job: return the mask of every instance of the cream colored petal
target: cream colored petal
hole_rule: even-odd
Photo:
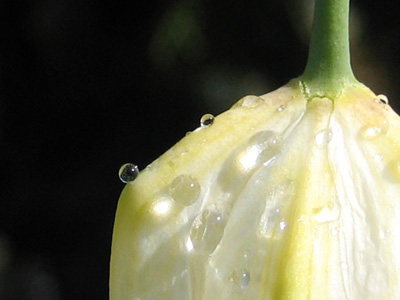
[[[400,262],[395,253],[399,253],[399,231],[396,225],[399,221],[400,169],[400,143],[396,133],[400,131],[400,120],[387,105],[375,101],[376,96],[366,88],[350,88],[334,103],[326,98],[307,99],[303,93],[301,84],[295,80],[284,87],[260,97],[248,96],[239,101],[232,109],[216,117],[212,125],[193,131],[142,172],[135,181],[126,185],[118,206],[113,239],[110,288],[112,300],[183,300],[304,299],[396,299],[400,297],[398,277]]]

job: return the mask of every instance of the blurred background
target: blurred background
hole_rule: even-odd
[[[134,162],[142,169],[190,131],[199,126],[199,118],[206,113],[219,114],[244,95],[266,93],[284,84],[292,78],[301,74],[306,62],[313,4],[313,0],[256,0],[238,1],[174,0],[137,2],[133,1],[57,0],[0,0],[0,164],[2,179],[0,183],[0,300],[50,300],[108,299],[108,269],[113,220],[118,198],[123,186],[118,177],[118,169],[124,162]],[[357,77],[378,94],[386,94],[395,110],[400,111],[400,26],[397,2],[384,0],[353,0],[352,4],[351,35],[353,65]]]

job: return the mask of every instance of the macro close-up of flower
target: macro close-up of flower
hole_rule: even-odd
[[[59,0],[0,0],[0,142],[0,164],[3,176],[0,182],[0,300],[384,300],[400,300],[400,233],[397,225],[400,221],[400,117],[400,26],[396,1],[374,0],[261,0],[233,1],[175,0],[136,2],[131,1]]]
[[[121,179],[128,182],[120,198],[114,230],[110,284],[111,300],[202,299],[295,300],[306,299],[400,299],[400,233],[399,229],[400,213],[400,118],[390,107],[386,96],[376,94],[355,79],[351,69],[348,34],[349,0],[317,0],[308,62],[304,74],[272,92],[259,96],[247,96],[238,101],[231,109],[217,116],[205,115],[197,128],[136,176],[138,171],[129,165],[122,167]]]

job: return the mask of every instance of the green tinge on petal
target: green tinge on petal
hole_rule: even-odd
[[[335,102],[325,98],[307,98],[303,92],[301,83],[295,80],[271,93],[259,97],[249,96],[242,99],[228,111],[216,117],[212,126],[193,131],[143,171],[134,182],[127,184],[121,196],[117,212],[113,238],[110,287],[111,300],[231,300],[374,299],[396,299],[400,297],[400,259],[395,254],[400,252],[398,223],[400,219],[400,119],[388,106],[379,102],[371,91],[363,87],[348,87]]]

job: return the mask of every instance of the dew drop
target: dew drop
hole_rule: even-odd
[[[200,184],[196,179],[189,175],[180,175],[173,180],[169,188],[169,193],[173,200],[186,206],[188,206],[196,202],[200,194],[201,190]]]
[[[379,228],[379,238],[381,239],[385,239],[387,236],[388,238],[388,236],[390,232],[390,230],[381,228],[380,230]]]
[[[331,235],[333,236],[337,236],[338,234],[338,229],[334,227],[334,228],[331,229]]]
[[[287,223],[283,220],[279,222],[279,228],[282,232],[287,226]]]
[[[284,111],[286,107],[285,105],[280,105],[282,106],[279,106],[277,110],[280,112]]]
[[[193,222],[190,234],[190,238],[192,242],[194,250],[208,254],[212,253],[218,245],[222,238],[224,231],[225,220],[220,213],[210,210],[206,210],[199,216]]]
[[[251,95],[249,95],[242,98],[233,106],[234,108],[239,107],[254,108],[258,106],[263,103],[264,103],[264,100],[261,98],[257,96]]]
[[[348,269],[348,264],[346,262],[342,262],[341,264],[341,268],[344,270]]]
[[[211,114],[206,114],[202,116],[200,120],[200,124],[202,128],[210,127],[213,123],[214,121],[214,116]]]
[[[325,129],[327,130],[323,130],[318,133],[315,138],[315,141],[317,145],[322,147],[327,145],[332,139],[332,131],[329,129]]]
[[[381,133],[381,128],[379,127],[370,127],[366,129],[365,128],[364,136],[368,138],[377,136],[377,135]]]
[[[388,130],[388,128],[389,126],[387,121],[385,121],[378,124],[375,124],[371,126],[366,126],[362,127],[361,131],[362,135],[365,139],[373,139],[379,136],[380,135],[385,135]]]
[[[139,169],[137,165],[131,163],[127,163],[123,165],[122,165],[119,170],[119,176],[120,180],[124,183],[128,183],[133,181],[134,180],[135,180],[139,173]]]
[[[381,103],[386,105],[389,104],[389,101],[387,96],[382,94],[379,95],[378,94],[375,100],[376,102]]]
[[[231,281],[243,290],[247,288],[250,282],[250,272],[244,269],[236,269],[229,275],[228,279]]]

